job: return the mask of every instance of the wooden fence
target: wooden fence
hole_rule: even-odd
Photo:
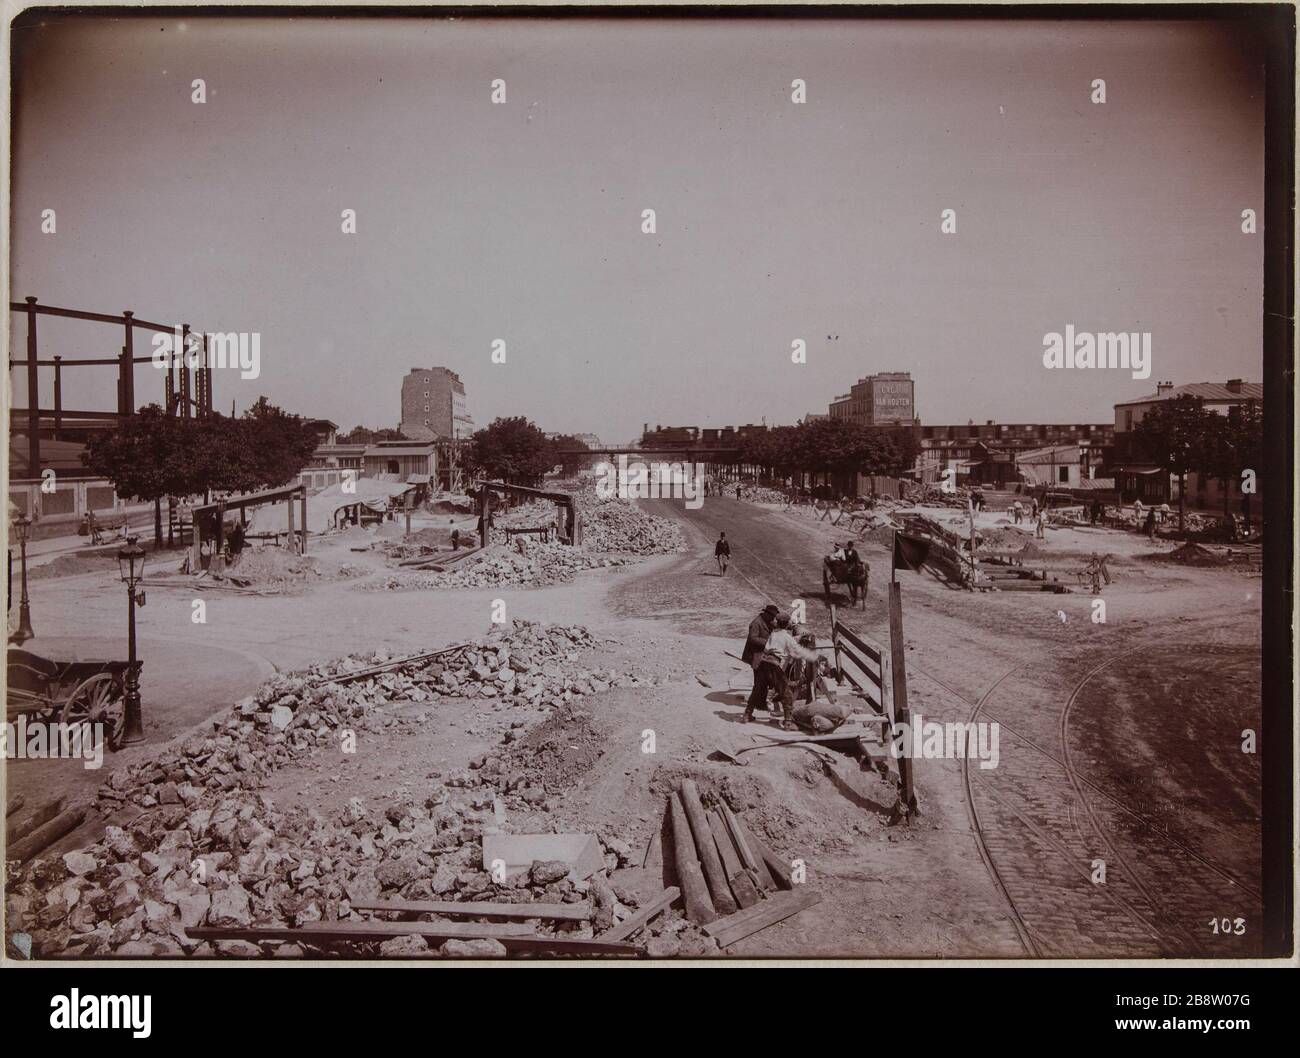
[[[915,744],[915,739],[902,740],[900,725],[910,725],[910,714],[907,704],[906,661],[902,627],[901,587],[895,580],[889,584],[890,643],[887,648],[869,636],[846,625],[832,606],[832,640],[837,676],[841,683],[847,682],[872,710],[886,719],[886,747]],[[905,754],[894,757],[896,764],[900,799],[910,812],[917,807],[911,758]]]

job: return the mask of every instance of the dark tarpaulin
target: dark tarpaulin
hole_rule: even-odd
[[[894,533],[893,568],[903,568],[919,573],[929,551],[929,542],[911,537],[907,537],[900,533]]]

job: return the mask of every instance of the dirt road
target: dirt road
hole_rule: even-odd
[[[996,769],[947,759],[917,762],[923,809],[960,832],[943,836],[955,861],[981,864],[992,902],[1006,914],[1021,954],[1066,957],[1190,955],[1233,957],[1257,953],[1253,928],[1259,921],[1259,758],[1243,750],[1243,732],[1259,730],[1259,577],[1230,571],[1176,568],[1126,560],[1112,566],[1117,582],[1106,589],[1105,623],[1095,622],[1092,596],[955,592],[926,575],[902,573],[911,710],[935,721],[998,722],[1001,758]],[[709,499],[699,511],[665,500],[645,504],[652,513],[682,519],[698,549],[696,560],[650,585],[626,583],[614,593],[618,612],[645,618],[657,612],[697,633],[743,635],[743,620],[721,625],[721,612],[747,600],[746,620],[768,598],[785,608],[802,598],[812,625],[825,634],[830,612],[821,602],[820,559],[840,533],[808,517],[735,500]],[[888,632],[885,596],[889,557],[885,548],[858,544],[873,568],[866,608],[840,611],[850,624],[883,640]],[[725,581],[710,573],[712,541],[726,530],[735,562]],[[1006,954],[1001,933],[989,937],[987,955]],[[917,879],[895,875],[892,882],[907,887]]]

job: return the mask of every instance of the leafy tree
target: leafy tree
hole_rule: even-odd
[[[320,439],[307,419],[286,412],[269,402],[265,396],[261,396],[232,427],[233,440],[240,442],[251,455],[251,471],[243,476],[241,488],[247,491],[280,486],[291,482],[308,462]]]
[[[782,476],[863,474],[899,475],[913,465],[917,447],[913,432],[907,428],[868,427],[840,420],[822,419],[745,435],[739,439],[737,462],[758,467],[771,474]]]
[[[1257,478],[1262,477],[1263,445],[1264,438],[1262,414],[1256,402],[1252,400],[1245,404],[1231,409],[1228,415],[1213,415],[1199,469],[1204,473],[1219,479],[1223,484],[1225,516],[1229,513],[1231,487],[1234,481],[1240,488],[1243,470],[1254,470]],[[1249,519],[1250,495],[1245,494],[1246,513]]]
[[[566,475],[572,475],[591,464],[591,456],[580,454],[584,452],[590,452],[590,447],[583,441],[574,435],[558,435],[550,440],[553,451],[551,458],[552,465],[560,465]],[[561,453],[560,449],[576,449],[580,452]]]
[[[81,457],[88,468],[112,481],[119,494],[155,502],[155,540],[162,545],[161,498],[203,494],[213,491],[246,492],[289,483],[307,463],[317,444],[317,435],[305,419],[284,412],[262,396],[239,420],[216,415],[203,419],[184,419],[169,415],[156,404],[147,406],[90,442]]]
[[[490,477],[497,478],[508,484],[531,485],[539,481],[554,464],[553,447],[543,432],[530,421],[522,417],[497,418],[487,427],[475,433],[473,439],[473,464]]]
[[[909,470],[914,466],[919,447],[914,431],[908,427],[879,428],[876,434],[876,446],[871,462],[865,464],[871,469],[862,469],[862,473],[896,477],[900,476]]]
[[[163,497],[190,492],[197,468],[194,421],[170,416],[156,403],[140,408],[137,414],[120,421],[116,429],[93,437],[82,452],[82,463],[94,473],[110,480],[119,494],[143,501],[153,501],[155,506],[155,544],[162,545],[161,501]]]
[[[1185,509],[1186,475],[1207,465],[1211,458],[1214,441],[1220,430],[1219,415],[1205,410],[1203,400],[1187,394],[1175,398],[1158,402],[1143,417],[1134,430],[1140,445],[1156,463],[1179,478],[1179,532],[1185,530]]]
[[[338,437],[338,444],[374,444],[381,441],[400,440],[407,440],[399,429],[385,428],[374,430],[358,425],[349,432]]]

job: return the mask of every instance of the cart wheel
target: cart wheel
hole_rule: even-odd
[[[120,746],[125,726],[125,704],[118,685],[110,673],[101,673],[87,679],[75,688],[62,709],[61,720],[68,724],[102,724],[105,742],[110,750],[116,751]]]

